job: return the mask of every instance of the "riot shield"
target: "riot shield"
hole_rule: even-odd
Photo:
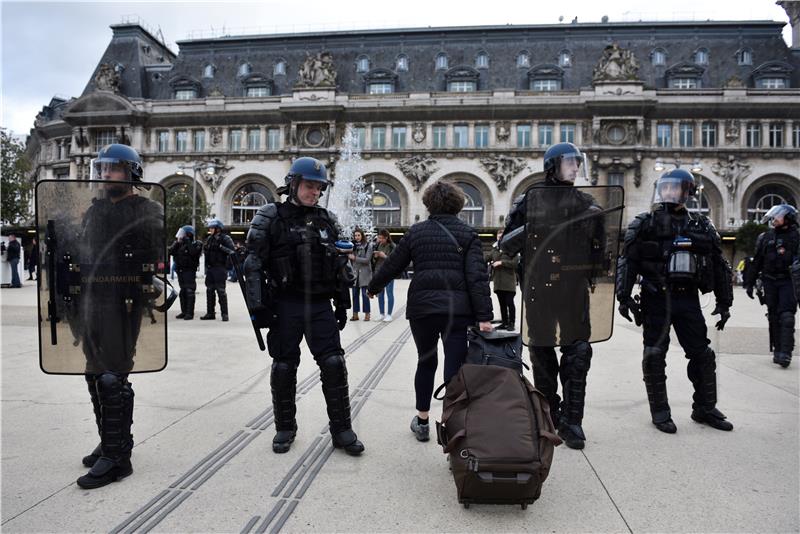
[[[36,185],[36,224],[40,252],[38,292],[40,366],[45,373],[76,374],[109,372],[124,373],[161,371],[167,363],[166,324],[165,301],[166,297],[164,272],[166,243],[163,187],[157,184],[113,181],[43,180]]]
[[[520,284],[522,288],[522,336],[526,345],[549,347],[569,345],[580,341],[597,342],[610,338],[613,326],[615,287],[615,272],[624,203],[623,187],[615,186],[569,187],[565,186],[538,186],[527,191],[525,201],[526,222],[523,272]]]

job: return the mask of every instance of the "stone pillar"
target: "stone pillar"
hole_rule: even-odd
[[[229,151],[229,128],[227,127],[222,127],[222,132],[221,147],[220,147],[222,151],[227,152]]]
[[[370,123],[366,124],[365,125],[365,149],[371,149],[372,147],[372,129],[373,125]]]
[[[538,133],[539,125],[539,121],[534,120],[532,125],[531,132],[531,147],[539,147],[539,138]]]
[[[761,130],[761,147],[769,147],[769,126],[770,124],[768,120],[760,120]]]
[[[267,148],[267,126],[261,126],[260,129],[259,151],[264,152]]]
[[[167,151],[171,153],[176,151],[176,133],[174,128],[171,128],[167,130],[168,132],[168,147]]]
[[[655,147],[656,145],[657,147],[657,137],[658,121],[656,120],[651,120],[650,139],[650,145]]]
[[[475,146],[475,125],[474,120],[473,122],[469,122],[467,123],[468,127],[468,135],[467,146],[471,148]]]
[[[725,126],[725,121],[720,119],[716,121],[717,123],[716,146],[720,147],[724,147],[727,143],[726,138],[726,134],[727,134]]]
[[[671,126],[671,146],[674,148],[679,146],[679,128],[680,122],[674,120],[670,122]]]
[[[702,138],[701,140],[702,132],[701,126],[703,121],[693,121],[693,146],[695,147],[702,146]]]
[[[426,129],[426,133],[425,148],[429,149],[433,148],[433,123],[428,122],[425,127]]]
[[[784,124],[784,132],[783,147],[792,147],[793,143],[792,135],[793,121],[788,119]]]

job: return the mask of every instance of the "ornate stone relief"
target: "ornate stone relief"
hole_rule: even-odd
[[[98,90],[109,91],[116,93],[119,91],[120,75],[118,71],[110,63],[102,63],[99,67],[94,79],[95,85]]]
[[[511,131],[509,122],[501,122],[496,124],[496,139],[501,142],[505,142],[508,141]]]
[[[527,164],[526,158],[498,155],[480,158],[480,163],[492,177],[496,183],[500,191],[505,191],[511,179],[519,173]]]
[[[222,141],[222,128],[218,127],[212,127],[209,129],[210,141],[210,145],[215,147],[221,145]]]
[[[725,124],[725,136],[726,144],[731,144],[738,143],[741,134],[739,121],[735,119],[728,119]]]
[[[426,135],[426,125],[423,123],[413,123],[413,131],[412,136],[415,143],[419,144],[425,141]]]
[[[215,158],[212,160],[215,171],[213,175],[210,175],[204,172],[200,174],[208,184],[214,194],[226,177],[228,172],[234,168],[233,166],[228,166],[225,160],[221,158]]]
[[[593,83],[602,82],[629,81],[638,81],[638,74],[639,66],[631,50],[620,48],[616,42],[605,47],[603,54],[593,71]]]
[[[711,165],[712,172],[721,178],[725,184],[727,190],[729,194],[730,199],[735,199],[739,184],[745,178],[752,172],[752,165],[743,160],[737,160],[734,155],[729,155],[727,161],[719,161]]]
[[[438,170],[436,166],[436,160],[432,158],[420,156],[413,156],[413,157],[402,159],[396,162],[397,167],[401,170],[405,177],[411,181],[415,191],[419,191],[422,185],[432,174]]]
[[[298,72],[298,80],[296,86],[300,88],[335,87],[337,74],[333,64],[333,55],[329,52],[321,52],[314,55],[308,54],[303,64]]]

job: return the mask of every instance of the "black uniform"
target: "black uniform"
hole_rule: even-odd
[[[674,329],[688,360],[687,374],[694,387],[692,419],[728,431],[733,427],[716,408],[717,398],[715,352],[710,348],[705,321],[700,307],[698,290],[703,293],[714,292],[717,306],[715,313],[720,312],[723,319],[716,325],[719,329],[723,327],[733,300],[731,268],[722,255],[720,237],[713,225],[706,217],[690,215],[682,205],[663,203],[652,211],[639,214],[627,228],[617,270],[617,300],[624,304],[631,301],[631,292],[637,278],[641,275],[641,310],[643,321],[644,350],[642,367],[653,422],[660,430],[671,433],[675,431],[668,402],[665,371],[670,325]]]
[[[786,368],[790,364],[794,347],[795,317],[797,302],[789,268],[795,263],[800,261],[800,235],[797,225],[791,224],[771,229],[759,235],[757,239],[755,254],[745,274],[744,285],[750,295],[758,277],[762,281],[769,325],[771,350],[773,350],[773,361]]]
[[[272,446],[276,452],[287,452],[297,428],[295,417],[296,374],[301,352],[299,345],[304,337],[319,368],[334,446],[343,447],[348,453],[357,454],[364,450],[351,427],[347,371],[339,334],[347,319],[347,310],[350,306],[349,289],[353,281],[352,271],[345,255],[339,254],[334,245],[339,236],[334,216],[321,207],[303,207],[290,202],[269,204],[261,208],[253,219],[247,238],[248,255],[244,264],[248,300],[251,308],[260,318],[260,326],[270,328],[267,338],[267,346],[273,361],[271,369],[271,388],[277,434]],[[332,298],[336,309],[335,314],[331,304]]]
[[[199,266],[199,258],[203,251],[203,243],[196,240],[190,234],[173,242],[169,249],[169,254],[174,258],[180,289],[179,295],[181,312],[177,317],[188,320],[193,318],[195,305],[196,279],[196,273]]]
[[[583,441],[585,436],[581,427],[585,402],[586,381],[592,356],[589,299],[590,280],[584,270],[570,271],[563,269],[563,265],[581,265],[597,263],[593,256],[604,254],[605,246],[605,235],[601,217],[586,217],[586,213],[602,211],[592,196],[561,182],[549,180],[547,186],[533,188],[512,208],[500,247],[510,253],[523,252],[520,264],[523,268],[520,285],[534,288],[527,294],[523,291],[526,318],[531,344],[531,357],[535,385],[547,398],[552,408],[554,421]],[[513,246],[515,230],[520,231],[527,224],[527,247]],[[554,263],[528,257],[535,251],[543,251]],[[546,269],[547,265],[553,265],[559,273],[556,277]],[[563,403],[558,394],[559,377],[562,385]],[[560,345],[561,357],[560,362],[555,350]],[[565,227],[564,222],[576,220]]]
[[[229,253],[235,249],[233,241],[229,235],[219,232],[211,235],[207,238],[203,246],[205,255],[205,282],[207,297],[207,314],[200,319],[215,319],[216,296],[219,297],[220,309],[223,321],[228,321],[228,306],[226,290],[227,274],[227,262]]]
[[[161,205],[144,197],[133,195],[116,202],[105,199],[95,200],[84,217],[79,256],[81,264],[82,290],[77,302],[82,348],[86,358],[86,377],[101,441],[92,453],[83,459],[83,464],[93,469],[78,481],[82,487],[93,487],[103,479],[127,476],[132,471],[130,461],[133,439],[131,431],[134,397],[133,389],[128,379],[128,373],[133,367],[143,314],[151,298],[134,284],[109,281],[114,276],[148,276],[142,266],[155,265],[159,258],[159,247],[163,247],[163,217]]]

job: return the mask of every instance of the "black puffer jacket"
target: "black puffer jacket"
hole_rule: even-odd
[[[393,252],[374,275],[368,289],[371,294],[378,294],[389,281],[397,277],[413,260],[414,274],[408,292],[406,317],[411,320],[433,315],[453,315],[473,317],[477,322],[491,320],[493,316],[489,284],[480,241],[474,229],[453,215],[433,215],[430,219],[412,226]],[[451,232],[463,249],[460,254],[451,238],[431,218],[439,222]]]

